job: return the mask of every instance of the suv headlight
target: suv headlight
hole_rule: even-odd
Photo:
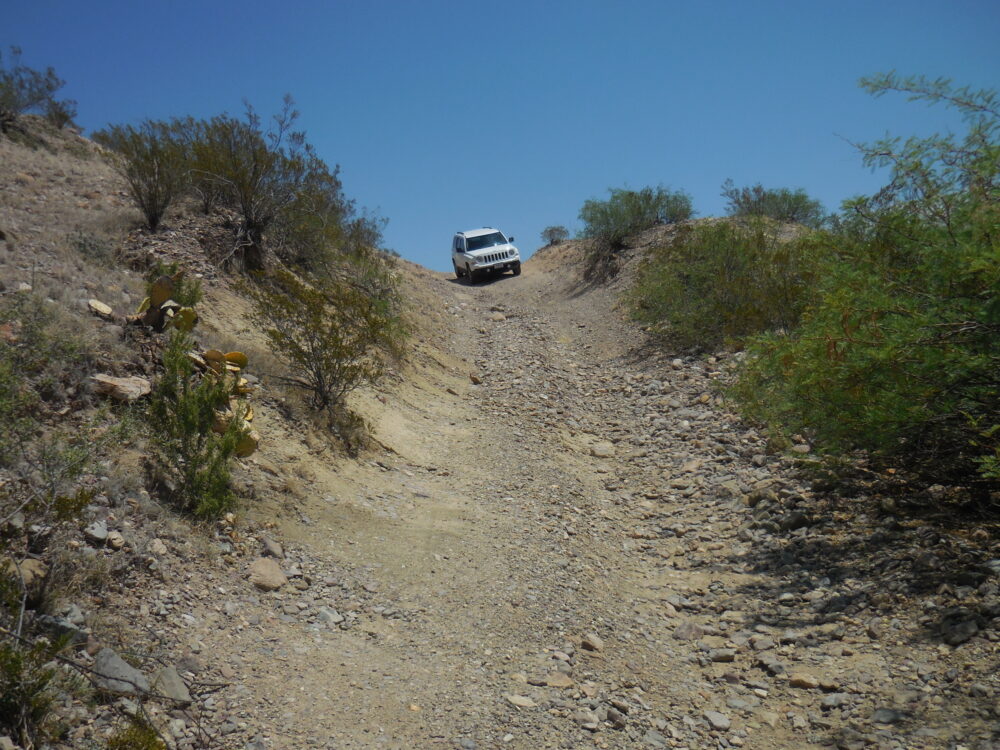
[[[516,251],[514,249],[510,249],[508,252],[508,256],[510,257],[514,257],[516,255]]]

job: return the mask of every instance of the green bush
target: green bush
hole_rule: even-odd
[[[306,140],[304,133],[293,130],[298,117],[290,97],[285,97],[283,109],[266,124],[248,103],[242,119],[224,114],[205,120],[186,117],[162,121],[145,121],[140,127],[114,126],[94,134],[94,139],[117,152],[137,205],[142,209],[150,227],[155,228],[167,207],[181,193],[194,194],[206,215],[220,205],[240,213],[232,250],[222,260],[252,271],[264,269],[267,252],[311,272],[329,260],[380,245],[383,219],[359,214],[356,204],[344,195],[338,167],[330,169]]]
[[[233,256],[246,270],[259,270],[264,267],[265,246],[279,258],[310,272],[333,260],[379,246],[384,220],[358,213],[355,203],[344,195],[338,167],[330,169],[306,141],[304,133],[291,131],[299,114],[292,109],[292,100],[286,96],[283,109],[270,129],[264,129],[258,116],[249,105],[244,120],[223,116],[214,118],[204,125],[202,139],[195,144],[193,172],[207,184],[198,190],[205,195],[213,181],[224,188],[217,199],[239,210],[241,217]]]
[[[284,270],[277,270],[243,287],[253,304],[255,322],[262,326],[272,348],[287,364],[292,374],[286,381],[308,393],[310,405],[317,410],[332,411],[343,409],[344,396],[360,385],[377,381],[384,374],[387,353],[398,350],[402,334],[391,279],[370,266],[346,263],[336,267],[329,267],[321,274],[304,279]],[[382,294],[372,294],[372,283],[383,289]]]
[[[807,434],[824,451],[844,453],[862,448],[884,464],[909,467],[934,480],[995,486],[1000,452],[1000,231],[1000,192],[1000,109],[995,92],[953,88],[948,81],[881,75],[861,83],[876,96],[895,90],[915,99],[956,107],[969,125],[966,135],[887,140],[862,148],[867,165],[891,168],[891,182],[875,195],[848,202],[816,276],[816,292],[797,329],[760,337],[754,342],[734,392],[749,415],[767,422],[778,432]]]
[[[766,189],[759,183],[749,187],[736,188],[731,178],[722,185],[722,196],[728,200],[728,212],[731,216],[748,217],[765,217],[783,222],[798,223],[813,228],[818,228],[823,224],[826,214],[820,202],[809,197],[803,189],[790,190],[786,188]]]
[[[5,62],[0,51],[0,133],[18,128],[18,118],[25,113],[37,113],[45,115],[55,126],[60,127],[71,123],[76,114],[76,103],[71,100],[57,100],[54,94],[66,84],[57,76],[53,68],[49,67],[43,73],[20,64],[21,49],[13,45],[9,50],[9,59]]]
[[[610,198],[604,202],[594,199],[585,201],[579,215],[584,224],[582,236],[592,240],[588,254],[587,275],[611,275],[617,270],[615,255],[623,248],[628,237],[657,225],[680,222],[691,218],[694,214],[690,196],[682,191],[673,191],[660,186],[656,188],[647,187],[637,191],[622,189],[610,189]]]
[[[212,431],[216,421],[215,410],[227,406],[231,387],[223,377],[198,376],[188,354],[194,348],[190,335],[175,330],[163,354],[163,372],[152,394],[148,413],[150,436],[159,480],[169,500],[180,510],[202,518],[214,518],[228,511],[234,504],[235,498],[230,488],[231,466],[237,446],[243,434],[242,419],[232,419],[222,434]]]
[[[205,164],[201,171],[222,186],[226,200],[239,211],[241,219],[233,251],[226,260],[234,259],[247,271],[261,270],[265,264],[264,235],[273,224],[298,198],[302,189],[309,186],[309,179],[321,163],[303,134],[292,130],[298,117],[290,97],[286,96],[282,111],[272,119],[272,126],[266,127],[249,103],[243,120],[222,114],[206,123],[196,152]]]
[[[78,230],[69,236],[69,245],[89,262],[105,267],[112,266],[116,261],[116,254],[113,246],[108,240],[100,238],[95,234]]]
[[[34,747],[51,736],[53,731],[52,710],[57,695],[52,685],[56,672],[49,664],[55,652],[51,645],[43,642],[30,646],[11,640],[0,641],[0,734],[8,736],[21,747]]]
[[[542,240],[547,245],[556,245],[566,240],[569,236],[569,230],[565,227],[560,225],[558,226],[549,226],[542,230],[541,235]]]
[[[331,171],[320,159],[313,157],[308,161],[308,170],[296,192],[294,199],[276,218],[271,233],[273,250],[278,257],[311,273],[324,265],[340,263],[345,256],[354,256],[378,247],[382,240],[383,220],[377,217],[357,214],[355,203],[344,196],[339,176],[339,166]]]
[[[129,719],[123,723],[107,741],[105,750],[166,750],[167,745],[154,727],[148,721],[138,716]]]
[[[661,186],[656,188],[647,187],[637,191],[622,189],[610,189],[611,196],[606,202],[593,199],[586,201],[580,211],[580,218],[584,223],[583,237],[603,239],[613,248],[620,249],[627,237],[656,225],[675,223],[689,219],[693,214],[690,196],[682,191],[672,191]]]
[[[8,340],[0,339],[0,443],[0,469],[16,474],[21,481],[0,494],[0,518],[7,503],[17,504],[24,493],[37,495],[39,503],[50,503],[60,494],[67,491],[83,467],[88,450],[82,437],[54,429],[43,429],[44,414],[64,405],[71,391],[80,390],[91,369],[92,354],[85,339],[74,334],[74,320],[59,313],[55,305],[34,294],[21,293],[0,299],[0,324],[10,331]]]
[[[73,125],[78,113],[77,110],[77,101],[67,99],[65,100],[51,100],[46,103],[43,114],[47,121],[57,128],[60,129]]]
[[[756,219],[743,222],[727,220],[683,228],[670,244],[653,251],[644,262],[629,299],[633,316],[680,346],[707,349],[720,346],[728,340],[738,340],[750,334],[778,328],[790,328],[797,323],[814,280],[815,255],[821,240],[815,237],[781,238],[779,226],[765,220]]]
[[[227,185],[216,176],[220,171],[217,163],[218,155],[211,147],[209,136],[210,121],[197,119],[189,116],[174,118],[164,124],[182,153],[185,167],[186,189],[194,193],[200,204],[202,213],[209,214],[218,206],[226,204]]]
[[[168,207],[184,188],[186,177],[186,167],[183,148],[177,141],[170,126],[162,122],[146,120],[137,127],[129,125],[116,125],[92,134],[95,141],[113,150],[118,156],[117,167],[127,181],[130,195],[138,208],[142,211],[146,224],[151,231],[156,231]]]

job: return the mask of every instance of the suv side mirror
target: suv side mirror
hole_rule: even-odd
[[[514,236],[510,236],[509,238],[508,236],[508,242],[510,243],[514,242]]]

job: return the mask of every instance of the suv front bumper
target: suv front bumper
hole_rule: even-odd
[[[479,271],[506,271],[520,265],[520,258],[511,258],[505,260],[480,264],[473,266],[473,269]]]

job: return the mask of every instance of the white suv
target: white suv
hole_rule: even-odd
[[[489,272],[503,272],[510,269],[516,277],[521,272],[521,263],[518,249],[512,244],[514,237],[507,238],[501,231],[494,228],[481,228],[457,233],[453,236],[452,253],[453,266],[457,278],[466,278],[468,283],[473,284],[483,275]]]

